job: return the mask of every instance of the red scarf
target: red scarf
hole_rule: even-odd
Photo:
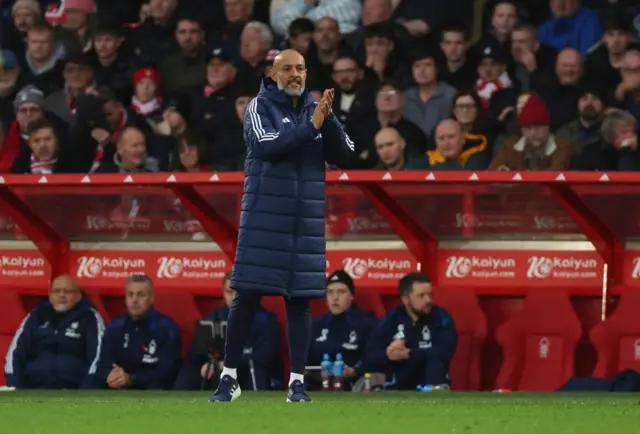
[[[72,115],[76,115],[76,100],[74,96],[70,92],[68,87],[65,87],[65,94],[66,104],[70,111]]]
[[[507,72],[504,72],[498,79],[492,82],[486,82],[479,78],[476,83],[475,89],[477,93],[481,100],[483,108],[486,111],[489,107],[491,99],[495,93],[503,89],[512,87],[512,82]]]
[[[31,174],[52,174],[58,159],[54,158],[46,161],[37,161],[35,157],[32,153],[30,160],[31,161],[30,166],[31,170],[30,171]]]
[[[11,126],[3,144],[0,148],[0,173],[10,173],[14,160],[20,155],[21,145],[21,134],[19,128],[18,122],[14,121]]]

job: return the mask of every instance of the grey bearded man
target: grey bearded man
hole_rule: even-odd
[[[346,165],[354,152],[354,145],[331,110],[334,94],[334,89],[326,90],[318,103],[305,88],[307,72],[303,56],[295,50],[285,50],[276,57],[270,77],[264,79],[258,96],[249,103],[244,122],[244,138],[247,148],[244,191],[237,248],[231,287],[237,291],[228,319],[224,366],[218,388],[211,398],[211,402],[232,401],[242,395],[237,380],[237,370],[254,315],[264,295],[278,295],[284,297],[286,304],[291,370],[287,402],[312,402],[304,390],[303,375],[311,338],[310,299],[324,297],[325,269],[325,162],[338,166]]]

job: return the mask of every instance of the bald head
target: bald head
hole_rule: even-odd
[[[465,141],[463,132],[461,126],[456,120],[446,119],[439,123],[435,131],[436,143],[436,147],[445,158],[449,160],[455,160],[459,157],[463,150]]]
[[[55,278],[52,283],[49,295],[49,301],[56,312],[66,312],[74,308],[81,298],[81,293],[76,281],[70,275],[62,275]]]
[[[145,162],[147,156],[146,153],[146,139],[141,130],[136,127],[126,127],[120,134],[117,141],[117,153],[119,157],[120,163],[124,168],[130,170],[142,166]]]
[[[556,74],[561,85],[573,85],[578,83],[582,75],[583,67],[583,58],[579,51],[572,48],[566,48],[558,54],[556,62]]]
[[[392,170],[397,169],[401,169],[404,164],[404,150],[406,146],[406,142],[395,128],[388,127],[380,130],[376,135],[374,141],[375,141],[376,151],[380,160],[385,166],[388,169]]]
[[[271,71],[271,77],[277,85],[277,87],[291,97],[298,97],[304,92],[307,73],[306,69],[305,58],[297,51],[290,48],[279,53],[274,60],[273,67]]]

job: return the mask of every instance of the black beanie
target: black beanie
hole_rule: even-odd
[[[327,286],[332,283],[336,283],[337,282],[345,284],[348,288],[352,295],[355,295],[355,288],[353,280],[348,274],[348,273],[341,269],[334,272],[327,278],[326,285]]]

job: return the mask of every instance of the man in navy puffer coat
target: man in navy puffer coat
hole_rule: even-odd
[[[334,165],[345,165],[353,152],[353,144],[331,111],[334,93],[332,89],[326,91],[319,103],[305,90],[306,70],[304,59],[296,50],[285,50],[276,57],[270,78],[265,78],[259,95],[249,103],[245,117],[244,134],[247,151],[245,166],[245,183],[237,250],[231,287],[238,292],[229,314],[224,366],[218,389],[212,397],[211,401],[231,401],[240,396],[237,371],[253,317],[263,295],[279,295],[286,298],[291,368],[288,401],[311,401],[304,391],[303,377],[311,335],[311,322],[309,298],[324,296],[325,265],[325,161]]]

